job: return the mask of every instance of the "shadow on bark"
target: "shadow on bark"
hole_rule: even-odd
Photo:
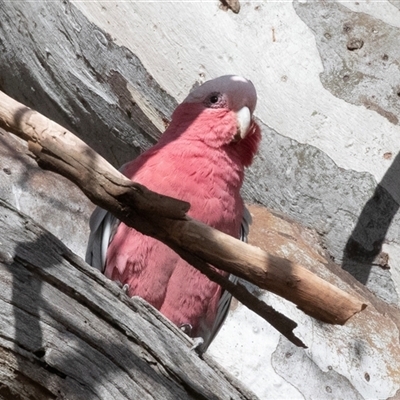
[[[343,254],[343,261],[342,268],[352,274],[361,283],[366,284],[370,276],[371,270],[375,264],[383,268],[388,268],[387,257],[381,253],[383,244],[392,221],[399,209],[399,203],[384,187],[392,187],[395,193],[400,185],[400,152],[396,157],[380,183],[377,186],[373,195],[365,205],[359,217],[356,225],[351,235],[346,244]]]

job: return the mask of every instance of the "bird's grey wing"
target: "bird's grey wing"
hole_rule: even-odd
[[[88,241],[85,260],[88,264],[96,268],[102,272],[104,272],[106,259],[106,255],[109,244],[116,231],[120,221],[110,213],[100,207],[96,207],[91,216],[89,223],[91,232]],[[127,163],[118,168],[122,173]]]
[[[204,343],[199,346],[198,349],[201,352],[205,352],[209,346],[216,336],[223,324],[228,314],[232,297],[229,291],[223,290],[218,306],[216,318],[210,333],[209,337],[205,339]],[[252,222],[252,218],[248,209],[244,206],[244,211],[242,221],[241,223],[240,240],[246,243],[248,242],[249,229]],[[230,274],[229,279],[232,282],[236,284],[239,278],[234,275]]]
[[[85,259],[87,263],[102,272],[104,272],[105,267],[106,255],[109,244],[114,234],[119,223],[119,220],[107,211],[98,207],[97,206],[90,218],[90,228],[91,232],[89,237]]]

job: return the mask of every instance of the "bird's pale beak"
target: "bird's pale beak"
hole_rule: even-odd
[[[237,131],[234,137],[234,141],[238,141],[245,138],[249,130],[251,124],[252,118],[251,113],[248,107],[247,108],[246,106],[241,108],[237,113],[236,111],[237,123]]]

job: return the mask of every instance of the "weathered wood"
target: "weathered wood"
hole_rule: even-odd
[[[87,196],[96,204],[108,210],[128,225],[147,235],[157,238],[167,244],[185,259],[193,264],[191,253],[196,253],[195,257],[236,275],[279,295],[293,302],[306,313],[325,322],[343,324],[352,316],[367,306],[362,301],[332,285],[300,266],[271,255],[260,249],[248,245],[232,237],[188,217],[183,220],[186,203],[153,193],[142,187],[143,193],[147,193],[146,201],[137,200],[135,191],[128,191],[136,185],[126,178],[69,131],[38,113],[26,107],[0,92],[0,126],[28,141],[30,150],[37,156],[39,165],[59,173],[76,183]],[[173,212],[176,205],[181,206],[177,213]],[[156,206],[158,198],[162,200],[161,206]],[[205,267],[201,270],[212,278]]]
[[[8,399],[52,399],[56,398],[77,399],[254,399],[256,398],[219,367],[209,358],[200,359],[196,353],[190,350],[191,340],[149,305],[139,298],[127,298],[117,286],[68,250],[60,241],[40,227],[27,217],[0,200],[0,309],[0,324],[2,331],[0,338],[0,379],[2,383],[0,397]]]

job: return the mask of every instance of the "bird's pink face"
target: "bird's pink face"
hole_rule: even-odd
[[[253,119],[253,115],[256,105],[257,97],[254,85],[249,81],[241,77],[227,75],[208,81],[191,92],[183,102],[174,112],[171,125],[175,125],[173,131],[177,134],[188,139],[199,140],[214,148],[218,148],[226,146],[238,153],[244,166],[251,164],[261,138],[260,129]],[[174,124],[179,120],[179,126]]]

